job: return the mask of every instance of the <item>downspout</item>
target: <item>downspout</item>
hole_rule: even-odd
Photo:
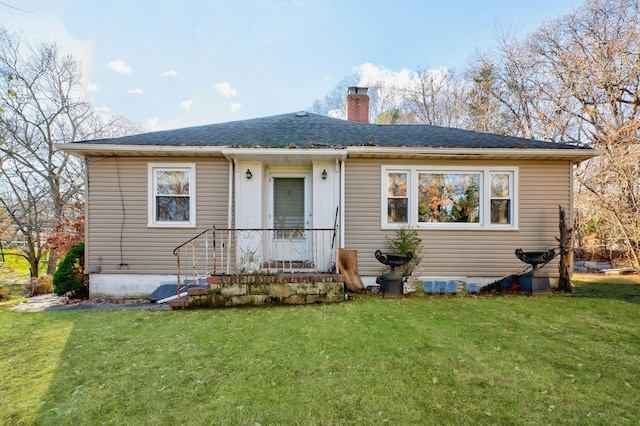
[[[573,228],[574,220],[574,199],[575,193],[574,189],[575,183],[575,168],[581,163],[576,163],[572,160],[570,163],[570,178],[571,186],[570,184],[569,205],[569,222]]]
[[[340,228],[339,232],[340,238],[340,242],[339,247],[344,249],[345,245],[345,160],[341,158],[340,163],[340,219],[339,224]]]
[[[84,162],[84,172],[83,170],[85,184],[84,193],[84,236],[85,241],[84,250],[85,268],[88,268],[88,263],[90,259],[88,254],[89,252],[89,225],[90,217],[88,213],[89,211],[89,195],[88,197],[89,186],[88,163],[88,159],[85,155]],[[86,274],[88,271],[82,271]]]
[[[234,194],[233,190],[234,184],[233,180],[234,176],[234,172],[236,167],[236,161],[234,157],[233,159],[229,159],[229,173],[228,204],[228,216],[227,229],[231,229],[232,225],[233,206]]]

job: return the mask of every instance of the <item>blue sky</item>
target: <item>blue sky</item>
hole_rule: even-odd
[[[29,40],[53,40],[80,62],[92,105],[104,114],[120,114],[144,125],[148,131],[260,117],[309,109],[314,99],[322,99],[341,80],[360,67],[389,76],[425,67],[461,69],[476,49],[484,50],[495,45],[496,28],[500,27],[525,35],[543,24],[570,12],[584,2],[576,0],[538,0],[534,2],[507,0],[452,0],[448,1],[414,0],[221,0],[213,1],[181,0],[3,0],[0,4],[0,25],[22,33]]]

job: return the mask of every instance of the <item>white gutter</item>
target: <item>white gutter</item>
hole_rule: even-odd
[[[407,147],[349,146],[342,149],[319,149],[259,148],[233,148],[218,146],[171,146],[149,145],[128,145],[77,143],[67,143],[63,144],[55,144],[56,148],[80,157],[90,154],[99,155],[152,155],[159,156],[171,154],[175,155],[209,157],[223,156],[245,160],[259,160],[286,161],[282,156],[295,156],[303,158],[318,160],[335,158],[344,159],[348,156],[364,158],[374,158],[378,157],[393,158],[413,157],[442,158],[470,157],[475,158],[515,158],[522,159],[533,158],[566,159],[580,162],[593,157],[604,154],[603,150],[589,149],[548,149],[526,148],[445,148],[423,147]]]
[[[78,156],[83,156],[87,154],[110,155],[116,154],[127,155],[152,154],[158,156],[158,155],[175,154],[205,156],[222,156],[222,152],[226,147],[214,146],[172,146],[150,145],[128,145],[106,144],[74,143],[65,143],[61,144],[54,144],[55,147],[65,152]]]
[[[292,157],[302,158],[309,161],[328,160],[332,160],[336,158],[343,159],[347,157],[347,150],[343,149],[312,149],[268,148],[262,148],[258,147],[254,148],[224,148],[219,151],[227,158],[231,158],[246,161],[261,161],[265,163],[281,162],[290,163],[285,158]]]
[[[259,160],[264,161],[265,157],[269,158],[278,159],[285,155],[303,157],[316,160],[321,159],[347,158],[347,149],[325,149],[321,148],[313,149],[267,148],[257,147],[231,148],[223,146],[173,146],[151,145],[129,145],[107,144],[75,143],[54,144],[60,150],[79,156],[83,156],[87,154],[102,155],[118,154],[123,156],[127,155],[152,154],[158,156],[172,154],[203,156],[224,156],[230,159],[234,158],[242,160]]]
[[[570,159],[574,161],[582,161],[603,154],[605,150],[589,149],[548,149],[526,148],[445,148],[423,147],[372,147],[350,146],[346,148],[349,157],[371,158],[382,157],[386,158],[419,157],[445,158],[466,157],[489,158],[515,158],[524,159],[531,158]]]

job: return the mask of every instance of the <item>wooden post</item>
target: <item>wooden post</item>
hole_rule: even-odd
[[[556,238],[559,243],[560,254],[559,271],[560,275],[558,285],[558,291],[567,293],[571,293],[573,289],[571,281],[573,252],[573,237],[572,228],[569,228],[566,219],[565,210],[559,205],[559,225],[560,237]]]

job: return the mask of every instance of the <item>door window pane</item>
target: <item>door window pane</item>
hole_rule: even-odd
[[[274,228],[276,228],[276,238],[302,238],[305,225],[305,178],[274,178],[273,182],[274,218]],[[284,231],[287,229],[294,229],[297,231]]]

